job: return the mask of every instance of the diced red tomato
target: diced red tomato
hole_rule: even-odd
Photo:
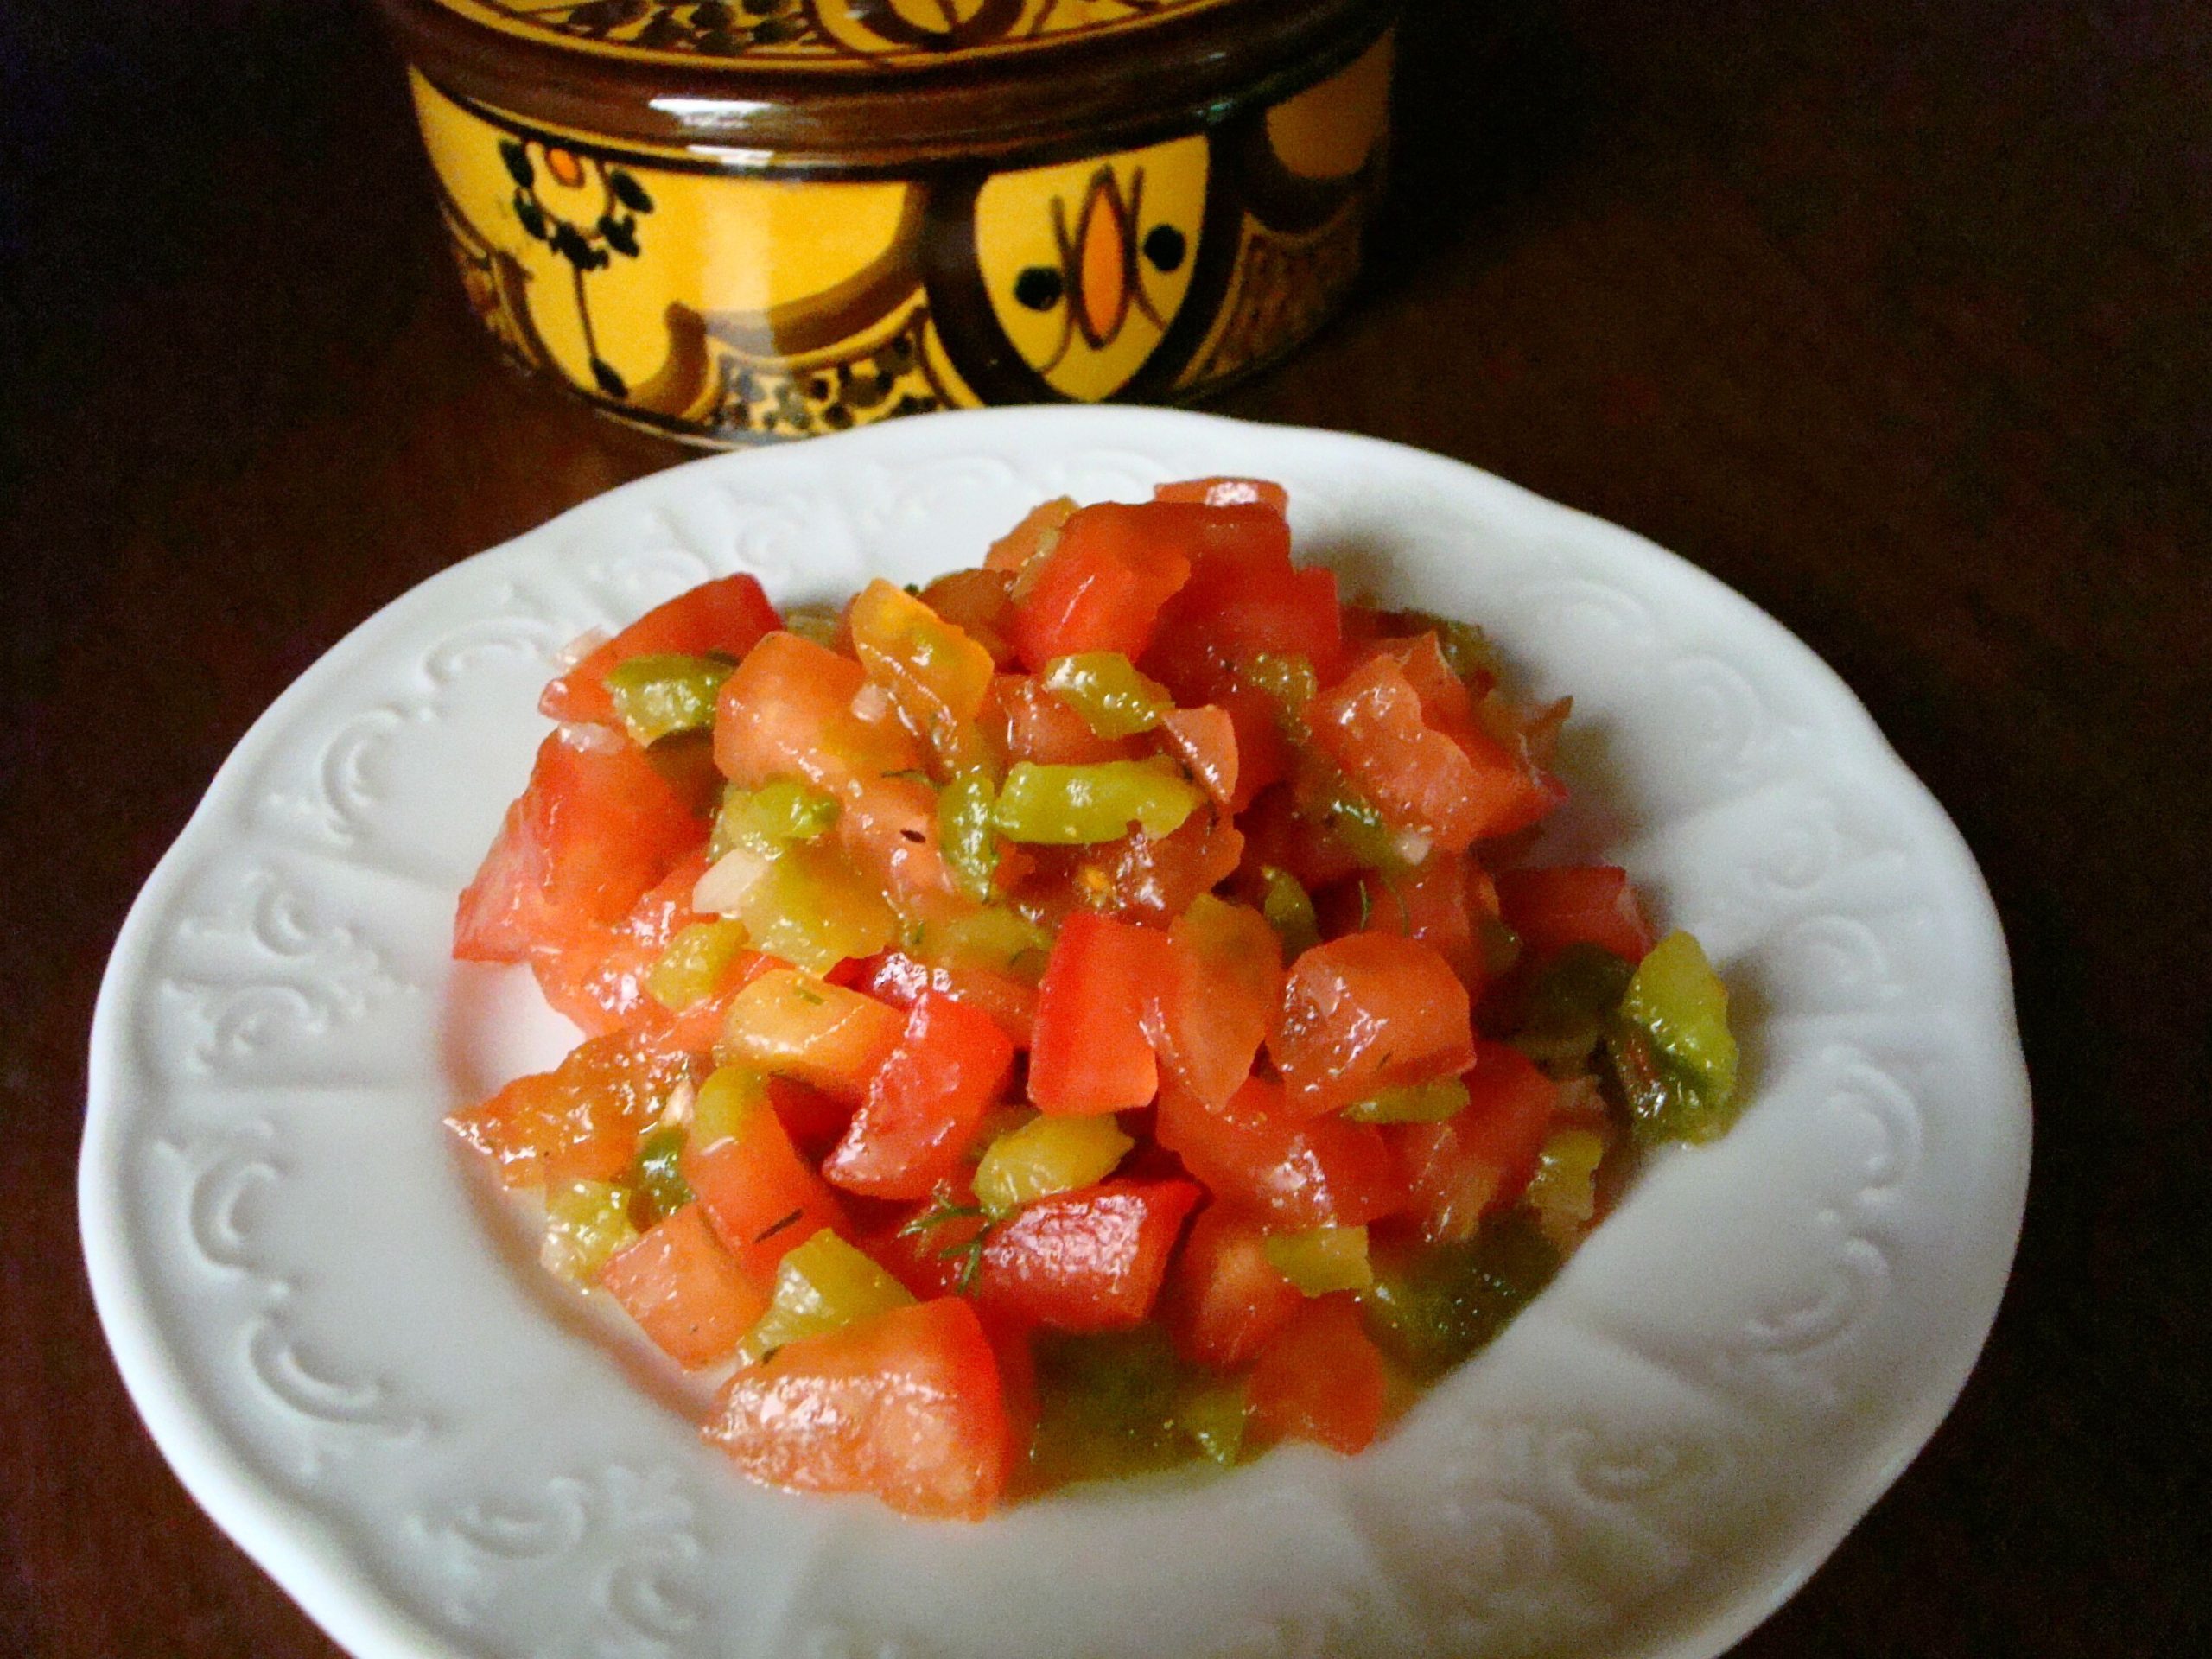
[[[1141,664],[1186,704],[1217,700],[1256,656],[1303,657],[1312,664],[1323,686],[1342,675],[1344,660],[1338,588],[1333,571],[1292,566],[1287,527],[1281,515],[1262,505],[1180,509],[1205,514],[1191,536],[1192,572],[1189,581],[1163,609],[1152,649]]]
[[[1387,1377],[1382,1356],[1366,1333],[1357,1300],[1346,1294],[1319,1298],[1300,1307],[1259,1354],[1247,1385],[1252,1430],[1262,1443],[1289,1440],[1311,1441],[1349,1456],[1366,1448],[1380,1432],[1386,1404]]]
[[[868,1093],[836,1147],[822,1165],[824,1177],[839,1186],[879,1198],[923,1198],[956,1170],[972,1142],[990,1104],[999,1097],[1011,1071],[1014,1046],[989,1014],[938,992],[925,992],[910,1011],[904,1033],[869,1085]]]
[[[1401,661],[1386,652],[1370,657],[1309,707],[1307,717],[1314,742],[1389,820],[1448,853],[1462,851],[1475,840],[1527,828],[1542,817],[1560,798],[1556,785],[1486,734],[1469,725],[1446,732],[1427,723],[1419,691]]]
[[[684,1367],[696,1368],[726,1359],[767,1307],[768,1289],[747,1276],[717,1240],[699,1205],[684,1205],[615,1254],[602,1269],[599,1281],[657,1344]]]
[[[1245,838],[1231,822],[1201,810],[1167,836],[1154,838],[1136,830],[1117,840],[1085,846],[1033,848],[1009,890],[1018,908],[1049,927],[1079,912],[1094,912],[1127,921],[1166,925],[1197,899],[1234,874],[1243,861]]]
[[[1411,1212],[1427,1240],[1471,1238],[1482,1217],[1517,1199],[1532,1177],[1552,1122],[1559,1088],[1517,1050],[1485,1040],[1478,1045],[1476,1064],[1464,1077],[1471,1101],[1461,1113],[1442,1122],[1396,1124],[1384,1128],[1411,1192]]]
[[[615,725],[620,720],[604,683],[607,671],[633,656],[667,653],[690,655],[720,654],[740,659],[766,633],[782,627],[781,620],[757,581],[747,574],[706,582],[654,608],[590,652],[547,686],[539,703],[541,713],[555,720]]]
[[[620,923],[557,950],[540,950],[531,965],[549,1004],[592,1036],[631,1026],[657,1028],[670,1016],[645,989],[646,978],[677,932],[701,917],[691,908],[691,893],[708,862],[703,843],[680,859],[666,876],[645,893]]]
[[[1246,835],[1242,867],[1247,878],[1268,867],[1287,870],[1311,892],[1317,893],[1356,875],[1362,868],[1358,859],[1339,836],[1300,812],[1294,785],[1284,781],[1262,792],[1238,820]]]
[[[1134,1328],[1149,1316],[1184,1221],[1203,1195],[1191,1181],[1112,1181],[1035,1200],[988,1233],[984,1243],[979,1300],[986,1309],[1018,1321],[1079,1332]]]
[[[1281,485],[1265,480],[1231,477],[1216,477],[1164,484],[1155,487],[1154,499],[1160,501],[1196,503],[1216,507],[1255,505],[1263,507],[1281,516],[1287,516],[1288,493]]]
[[[1389,1088],[1455,1075],[1472,1063],[1474,1053],[1470,1002],[1465,988],[1442,956],[1418,940],[1376,933],[1354,933],[1306,950],[1290,969],[1279,1020],[1268,1041],[1292,1112],[1300,1116],[1329,1113]]]
[[[779,632],[765,638],[721,685],[714,729],[715,760],[725,776],[752,787],[778,777],[798,777],[836,794],[858,779],[921,766],[920,746],[887,710],[880,719],[864,719],[853,709],[866,677],[859,663],[795,634]]]
[[[1173,1090],[1164,1095],[1158,1108],[1157,1140],[1220,1200],[1265,1213],[1284,1230],[1363,1224],[1395,1211],[1405,1202],[1405,1187],[1379,1129],[1329,1116],[1301,1122],[1288,1112],[1279,1084],[1254,1076],[1219,1113]]]
[[[1133,741],[1100,738],[1072,706],[1046,689],[1039,675],[1001,674],[995,677],[981,717],[984,733],[1009,764],[1024,760],[1041,765],[1083,765],[1133,757],[1138,751]]]
[[[619,921],[684,853],[703,839],[704,827],[639,749],[624,740],[582,740],[556,730],[541,744],[525,792],[510,807],[498,837],[457,908],[454,953],[463,960],[518,962],[537,950],[564,949]]]
[[[899,1212],[892,1222],[872,1231],[862,1242],[868,1254],[917,1298],[923,1300],[960,1294],[970,1247],[986,1227],[963,1172],[929,1202],[915,1204]],[[948,1215],[941,1207],[939,1198],[976,1213]]]
[[[962,630],[990,653],[995,664],[1002,669],[1014,660],[1012,647],[1007,639],[1014,607],[1010,594],[1012,574],[990,569],[955,571],[928,583],[919,596],[940,618]]]
[[[946,1298],[901,1308],[831,1332],[789,1343],[762,1364],[741,1369],[724,1388],[705,1433],[750,1478],[794,1491],[871,1493],[903,1514],[937,1518],[980,1519],[994,1507],[1011,1472],[1011,1443],[996,1357],[974,1309],[960,1298]]]
[[[935,791],[918,777],[868,777],[849,780],[833,834],[857,868],[872,878],[897,906],[918,918],[948,913],[956,892],[943,857]]]
[[[1041,504],[1027,513],[1013,530],[993,543],[984,560],[983,569],[995,573],[1003,572],[1018,578],[1033,561],[1057,543],[1060,531],[1077,509],[1073,500],[1062,496]]]
[[[690,1060],[655,1051],[625,1033],[587,1039],[552,1071],[515,1079],[486,1101],[449,1115],[446,1123],[461,1139],[491,1157],[507,1186],[525,1186],[566,1179],[613,1180],[629,1166],[639,1136],[658,1117],[673,1090],[692,1075]]]
[[[871,1080],[898,1040],[904,1023],[898,1011],[863,994],[779,967],[750,982],[733,998],[724,1027],[724,1044],[748,1064],[777,1075],[791,1077],[856,1105],[865,1097]]]
[[[1595,944],[1632,963],[1640,961],[1656,941],[1624,871],[1616,867],[1554,867],[1506,870],[1495,878],[1503,919],[1520,936],[1525,961],[1541,962],[1576,942]]]
[[[768,1102],[797,1149],[806,1159],[818,1160],[841,1139],[855,1111],[854,1105],[790,1077],[771,1077],[766,1085]]]
[[[687,1146],[681,1158],[681,1170],[721,1243],[751,1279],[770,1285],[782,1256],[825,1227],[849,1238],[853,1229],[836,1194],[798,1152],[776,1112],[766,1107],[746,1116],[736,1133],[707,1146]]]
[[[1208,897],[1199,898],[1172,925],[1160,975],[1150,988],[1146,1024],[1156,1052],[1185,1090],[1211,1109],[1223,1109],[1249,1076],[1281,995],[1281,944],[1273,929],[1257,911]]]
[[[1211,704],[1175,710],[1163,718],[1160,729],[1163,749],[1180,760],[1217,805],[1233,810],[1238,795],[1240,766],[1236,722],[1226,707]]]
[[[1414,870],[1393,874],[1368,870],[1330,893],[1321,906],[1323,925],[1332,934],[1362,931],[1408,937],[1427,944],[1448,963],[1474,1002],[1479,1001],[1490,977],[1477,930],[1478,919],[1495,913],[1486,878],[1465,856],[1438,852]]]
[[[936,991],[983,1010],[994,1019],[1019,1051],[1029,1048],[1038,996],[1037,988],[1009,976],[960,963],[928,964],[899,952],[889,952],[871,960],[861,981],[873,995],[896,1007],[909,1007],[925,992]]]
[[[1029,1098],[1042,1112],[1073,1115],[1108,1113],[1145,1104],[1158,1092],[1158,1065],[1142,1029],[1149,988],[1158,979],[1167,942],[1160,932],[1081,912],[1069,917],[1054,943],[1039,991],[1028,1071]]]
[[[1106,504],[1079,509],[1060,527],[1058,541],[1034,571],[1024,573],[1029,587],[1014,617],[1010,638],[1020,659],[1032,671],[1040,671],[1056,657],[1085,652],[1118,652],[1135,661],[1150,643],[1161,607],[1185,583],[1191,573],[1190,544],[1198,532],[1198,520],[1215,510],[1171,504]]]
[[[1267,1259],[1262,1224],[1216,1203],[1198,1214],[1174,1261],[1161,1301],[1162,1319],[1179,1352],[1192,1362],[1230,1371],[1244,1366],[1300,1308],[1306,1299]]]

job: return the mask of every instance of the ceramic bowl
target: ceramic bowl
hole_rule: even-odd
[[[241,743],[129,916],[99,1001],[79,1198],[93,1289],[122,1373],[160,1446],[194,1496],[336,1639],[365,1659],[773,1655],[1106,1659],[1126,1656],[1554,1656],[1709,1659],[1745,1632],[1821,1560],[1936,1427],[1974,1362],[2007,1277],[2024,1196],[2030,1117],[2002,937],[1967,848],[1839,680],[1778,625],[1713,580],[1644,541],[1452,461],[1373,442],[1154,410],[946,415],[813,444],[707,460],[634,483],[429,581],[365,623],[286,692]],[[1624,862],[1669,925],[1694,930],[1732,985],[1745,1043],[1749,1109],[1719,1143],[1662,1153],[1529,1311],[1360,1458],[1285,1446],[1236,1471],[1076,1489],[970,1526],[904,1522],[870,1500],[795,1497],[750,1486],[698,1439],[676,1376],[632,1331],[543,1276],[441,1126],[441,1116],[572,1041],[523,972],[459,968],[448,958],[452,908],[543,734],[535,698],[563,645],[716,574],[752,569],[780,601],[820,599],[962,565],[1040,499],[1141,499],[1163,478],[1255,472],[1288,484],[1298,547],[1362,588],[1483,621],[1534,696],[1577,698],[1561,767],[1578,791],[1539,853]]]
[[[453,249],[473,308],[511,356],[567,384],[604,411],[684,440],[735,445],[841,430],[909,413],[989,404],[1200,399],[1287,352],[1320,324],[1350,289],[1381,180],[1389,119],[1393,0],[748,0],[726,5],[637,0],[382,0],[400,39]]]

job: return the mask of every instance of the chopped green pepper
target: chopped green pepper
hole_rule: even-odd
[[[1001,906],[987,906],[980,910],[929,925],[909,948],[918,959],[935,964],[982,968],[1033,983],[1040,977],[1054,938],[1051,931],[1017,912]]]
[[[768,862],[740,899],[738,914],[753,948],[818,976],[826,974],[843,961],[873,955],[888,946],[898,935],[898,919],[879,889],[831,846],[801,843]]]
[[[1268,1262],[1306,1296],[1313,1297],[1346,1290],[1367,1290],[1376,1282],[1370,1261],[1367,1228],[1363,1226],[1324,1226],[1302,1232],[1267,1235],[1262,1247]]]
[[[1660,941],[1637,968],[1605,1037],[1608,1054],[1629,1109],[1633,1134],[1639,1145],[1673,1139],[1697,1141],[1713,1139],[1731,1123],[1739,1052],[1727,1024],[1727,993],[1694,938],[1679,931]]]
[[[1342,780],[1319,804],[1317,815],[1362,866],[1385,871],[1402,870],[1420,862],[1429,850],[1425,843],[1416,850],[1407,845],[1402,832],[1389,824],[1382,813],[1346,780]]]
[[[695,1194],[680,1170],[680,1159],[686,1141],[683,1130],[668,1127],[650,1131],[641,1140],[631,1178],[647,1224],[658,1221],[694,1201]]]
[[[1031,1460],[1032,1473],[1046,1484],[1141,1474],[1179,1466],[1197,1450],[1218,1463],[1233,1462],[1241,1452],[1245,1408],[1242,1390],[1179,1360],[1157,1325],[1130,1332],[1077,1337],[1040,1332],[1035,1344],[1039,1419]]]
[[[1117,840],[1128,836],[1132,822],[1155,840],[1173,833],[1206,800],[1203,791],[1177,773],[1173,766],[1147,761],[1119,760],[1089,765],[1048,766],[1020,761],[1009,771],[994,810],[994,823],[1009,839],[1034,844],[1078,845]]]
[[[868,1255],[825,1227],[785,1255],[778,1268],[771,1304],[741,1344],[741,1357],[752,1363],[791,1341],[831,1331],[912,1304],[914,1297]]]
[[[1547,1238],[1563,1252],[1573,1249],[1596,1213],[1596,1176],[1605,1148],[1603,1138],[1587,1128],[1564,1128],[1551,1133],[1542,1147],[1537,1168],[1522,1198]]]
[[[1635,969],[1617,954],[1594,944],[1578,941],[1565,947],[1536,975],[1523,1000],[1519,1027],[1511,1038],[1516,1046],[1540,1063],[1580,1065],[1597,1045],[1609,1017],[1619,1007]]]
[[[770,1109],[766,1075],[742,1064],[721,1065],[697,1086],[692,1106],[690,1127],[690,1144],[702,1149],[736,1135],[754,1112]]]
[[[785,607],[781,615],[786,631],[830,649],[838,649],[843,630],[843,616],[841,607],[821,604],[802,604]]]
[[[748,944],[743,924],[725,918],[688,925],[676,934],[645,977],[645,989],[664,1007],[678,1013],[709,995],[729,963]]]
[[[545,1228],[539,1256],[543,1265],[559,1278],[579,1287],[588,1287],[613,1254],[638,1236],[631,1215],[635,1195],[628,1186],[584,1179],[556,1182],[547,1188]]]
[[[1558,1268],[1560,1254],[1525,1211],[1517,1211],[1486,1224],[1473,1241],[1436,1244],[1376,1271],[1375,1284],[1361,1296],[1370,1333],[1386,1352],[1422,1381],[1439,1376],[1484,1345],[1543,1287]]]
[[[1446,1077],[1386,1090],[1344,1109],[1340,1116],[1351,1122],[1370,1123],[1422,1122],[1440,1122],[1457,1115],[1468,1105],[1471,1096],[1467,1085],[1458,1077]]]
[[[1118,739],[1153,730],[1175,706],[1166,689],[1138,671],[1127,656],[1112,651],[1063,656],[1048,663],[1043,677],[1046,688],[1080,715],[1095,734],[1104,739]]]
[[[968,772],[949,783],[938,795],[938,810],[942,855],[962,893],[982,903],[994,897],[1000,848],[994,817],[998,791],[989,776],[982,772]]]
[[[753,791],[731,785],[727,789],[709,839],[709,856],[717,860],[739,846],[772,856],[790,844],[814,840],[833,826],[840,810],[836,798],[793,779],[776,779]]]
[[[1106,1178],[1135,1144],[1111,1116],[1039,1116],[994,1140],[983,1154],[974,1178],[975,1194],[986,1214],[996,1222],[1037,1198],[1086,1186]]]
[[[1320,942],[1316,911],[1309,893],[1295,875],[1279,867],[1268,865],[1260,870],[1262,887],[1262,913],[1281,938],[1284,961],[1290,962]]]
[[[726,657],[651,653],[627,658],[606,672],[604,683],[630,736],[643,747],[672,734],[705,729],[712,726],[719,690],[734,666]]]
[[[1246,682],[1268,694],[1277,704],[1277,720],[1287,734],[1300,741],[1306,736],[1305,709],[1319,693],[1318,676],[1311,661],[1303,655],[1262,653],[1251,658],[1244,665],[1242,677]]]
[[[1235,1466],[1242,1454],[1250,1407],[1242,1382],[1231,1381],[1192,1394],[1179,1402],[1174,1417],[1177,1424],[1206,1459],[1222,1467]]]

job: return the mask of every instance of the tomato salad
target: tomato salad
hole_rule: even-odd
[[[910,1515],[975,1518],[1020,1494],[1201,1459],[1230,1465],[1287,1440],[1357,1453],[1433,1380],[1493,1337],[1603,1213],[1637,1147],[1726,1128],[1737,1065],[1723,988],[1694,939],[1656,937],[1622,869],[1517,867],[1530,831],[1566,798],[1550,760],[1565,708],[1516,704],[1481,632],[1460,621],[1340,599],[1333,573],[1293,563],[1283,491],[1250,480],[1166,486],[1151,503],[1040,505],[969,569],[911,589],[875,580],[844,607],[776,610],[749,575],[706,582],[575,660],[542,697],[554,730],[458,910],[455,956],[529,967],[586,1038],[552,1072],[523,1077],[448,1121],[509,1186],[543,1191],[544,1266],[620,1305],[677,1364],[727,1373],[703,1432],[749,1477],[791,1490],[870,1493]]]

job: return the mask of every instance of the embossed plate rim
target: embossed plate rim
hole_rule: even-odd
[[[789,451],[714,458],[639,481],[429,580],[363,624],[278,700],[226,760],[192,821],[149,880],[120,936],[96,1012],[79,1205],[87,1260],[99,1313],[125,1381],[161,1447],[194,1495],[326,1628],[365,1655],[475,1652],[420,1611],[428,1592],[386,1584],[359,1548],[355,1519],[296,1495],[255,1463],[276,1455],[229,1430],[163,1325],[156,1293],[133,1256],[145,1218],[131,1212],[122,1166],[148,969],[164,917],[223,836],[245,830],[254,783],[280,749],[289,724],[313,715],[344,674],[367,667],[415,621],[497,574],[577,563],[579,540],[631,509],[651,507],[666,527],[690,494],[759,486],[802,495],[899,463],[1111,450],[1168,469],[1188,450],[1235,451],[1246,470],[1265,470],[1271,450],[1297,458],[1294,471],[1370,469],[1465,499],[1541,546],[1573,547],[1623,574],[1643,599],[1699,607],[1729,639],[1743,642],[1812,714],[1840,768],[1869,768],[1891,792],[1881,804],[1900,813],[1972,969],[1955,991],[1991,1087],[1971,1108],[1991,1114],[1969,1244],[1985,1272],[1972,1281],[1969,1313],[1940,1334],[1910,1394],[1808,1515],[1792,1515],[1790,1546],[1777,1561],[1757,1556],[1715,1607],[1685,1592],[1686,1624],[1637,1630],[1635,1652],[1706,1659],[1764,1618],[1825,1557],[1932,1432],[1962,1386],[1995,1312],[2024,1199],[2028,1109],[2001,935],[1981,879],[1955,827],[1898,760],[1840,680],[1780,626],[1704,573],[1637,537],[1448,461],[1366,438],[1238,424],[1205,416],[1123,409],[966,412],[905,422]],[[1574,1338],[1573,1269],[1553,1294],[1563,1317],[1523,1319],[1505,1339],[1520,1352],[1538,1332]],[[1330,1490],[1355,1511],[1363,1482],[1338,1478]],[[1370,1516],[1351,1514],[1356,1541],[1373,1548]]]

